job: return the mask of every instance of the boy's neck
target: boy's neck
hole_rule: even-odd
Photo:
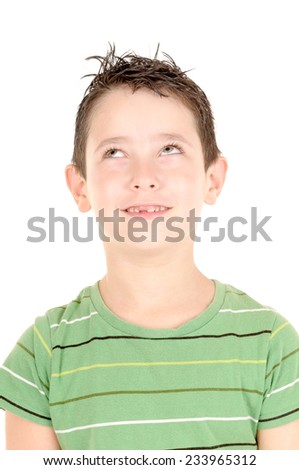
[[[214,283],[200,272],[194,262],[192,249],[179,250],[171,255],[165,251],[159,255],[157,252],[151,256],[125,257],[107,253],[107,274],[100,282],[100,291],[104,302],[110,310],[123,319],[132,323],[149,328],[176,328],[193,318],[206,309],[213,299],[215,291]]]

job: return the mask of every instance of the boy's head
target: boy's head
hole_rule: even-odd
[[[101,68],[88,88],[87,93],[79,107],[76,125],[75,144],[73,163],[66,168],[66,181],[80,211],[85,212],[91,209],[98,216],[103,211],[106,219],[104,232],[110,240],[120,241],[118,234],[127,242],[117,245],[127,247],[133,243],[136,247],[136,240],[129,235],[136,215],[148,236],[137,245],[141,247],[157,247],[150,241],[168,242],[168,234],[173,241],[172,222],[181,221],[180,233],[184,233],[183,243],[191,242],[189,220],[192,211],[199,216],[203,203],[214,204],[224,183],[227,165],[216,145],[212,112],[206,96],[201,89],[180,70],[169,57],[167,61],[152,60],[131,54],[116,58],[113,47],[107,57],[101,59]],[[118,215],[123,218],[118,231]],[[150,223],[144,228],[145,220]]]
[[[115,55],[115,47],[110,46],[110,50],[105,57],[91,57],[99,60],[101,64],[99,71],[91,82],[79,107],[76,120],[74,147],[72,162],[77,168],[82,177],[86,180],[86,161],[85,157],[87,140],[92,116],[95,106],[107,92],[126,85],[134,92],[140,89],[148,89],[163,97],[170,96],[180,101],[191,111],[194,116],[203,151],[205,171],[216,160],[220,153],[216,141],[214,127],[214,121],[210,104],[205,94],[198,85],[191,80],[175,63],[171,57],[164,53],[166,60],[157,60],[158,47],[154,60],[139,56],[132,52],[119,57]]]

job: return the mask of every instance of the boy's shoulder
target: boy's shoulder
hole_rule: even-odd
[[[239,289],[231,284],[222,284],[224,287],[224,293],[225,291],[223,306],[227,306],[227,308],[235,309],[239,309],[241,314],[241,309],[244,309],[244,311],[248,311],[252,310],[253,311],[257,310],[262,311],[267,311],[277,313],[277,311],[272,307],[268,305],[263,304],[243,290]]]
[[[65,304],[48,309],[43,315],[36,317],[34,325],[34,329],[45,335],[50,339],[50,335],[52,344],[55,343],[55,339],[61,335],[64,336],[66,327],[69,325],[77,325],[77,328],[84,329],[84,324],[87,326],[89,320],[94,316],[98,314],[93,304],[91,297],[91,291],[93,286],[89,286],[82,289],[77,296]]]
[[[237,288],[229,284],[223,284],[225,293],[223,303],[219,311],[220,314],[225,314],[225,319],[231,319],[231,322],[243,324],[244,326],[250,324],[273,330],[283,324],[289,323],[285,317],[273,307],[260,302],[244,291]]]
[[[75,297],[67,303],[65,304],[48,309],[45,315],[49,320],[52,326],[53,327],[57,327],[72,321],[73,322],[79,321],[81,317],[77,317],[77,315],[83,312],[86,312],[86,308],[88,308],[92,305],[91,296],[91,286],[83,288],[76,297]]]
[[[246,309],[260,309],[269,310],[276,313],[276,310],[269,306],[263,304],[254,298],[246,292],[232,285],[228,284],[223,284],[225,290],[224,305],[231,306],[231,308],[238,308],[238,307]]]

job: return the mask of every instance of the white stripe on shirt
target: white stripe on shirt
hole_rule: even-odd
[[[4,366],[0,366],[0,368],[1,368],[19,380],[35,388],[43,395],[45,395],[45,393],[37,387],[37,385],[29,381],[23,377],[17,374],[10,369]]]
[[[212,417],[190,418],[169,419],[159,420],[144,420],[112,422],[98,423],[82,426],[61,430],[55,430],[56,434],[70,433],[76,431],[84,430],[94,428],[112,426],[130,425],[147,424],[159,424],[170,423],[189,422],[212,421],[244,421],[251,420],[258,424],[258,420],[250,416],[243,417]]]
[[[87,320],[93,316],[94,315],[98,315],[98,312],[91,312],[90,315],[86,316],[76,319],[69,321],[68,321],[64,319],[59,323],[50,325],[51,328],[54,328],[59,326],[63,323],[68,324],[74,324],[74,323],[82,321]]]
[[[269,312],[273,312],[277,313],[276,310],[269,308],[254,308],[250,309],[221,309],[220,308],[219,313],[227,313],[225,312],[238,313],[255,312],[265,311]]]
[[[299,383],[299,378],[294,381],[280,388],[274,390],[270,393],[266,395],[267,398],[276,393],[278,393],[288,388],[290,388],[294,386],[295,384]]]

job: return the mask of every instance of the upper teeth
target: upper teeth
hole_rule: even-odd
[[[127,210],[127,212],[132,212],[130,213],[136,212],[134,213],[145,212],[157,212],[162,211],[167,209],[167,207],[163,206],[151,206],[145,207],[142,206],[138,207],[129,207]]]

